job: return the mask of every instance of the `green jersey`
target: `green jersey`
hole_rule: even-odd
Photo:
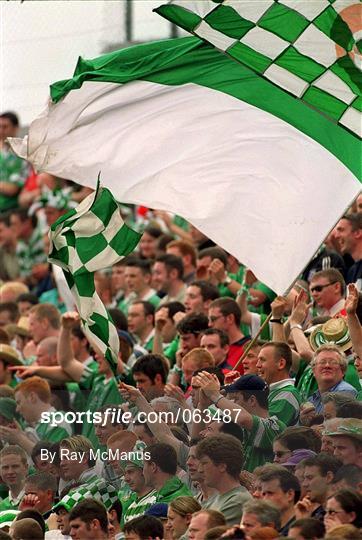
[[[166,482],[162,487],[156,494],[156,502],[168,503],[178,497],[183,496],[192,496],[192,494],[188,487],[176,476],[175,476],[166,481]]]
[[[80,388],[91,389],[89,395],[85,411],[86,410],[95,412],[105,405],[110,404],[118,405],[124,402],[119,392],[116,378],[112,377],[107,380],[104,375],[94,372],[91,368],[86,366],[79,384]],[[89,439],[96,449],[98,448],[99,442],[95,434],[95,427],[94,423],[83,422],[82,430],[82,434]]]
[[[252,472],[259,466],[263,465],[268,462],[273,462],[273,447],[272,447],[275,437],[285,430],[286,426],[279,418],[275,417],[261,418],[257,416],[253,415],[253,422],[252,429],[249,431],[244,430],[245,434],[245,437],[243,445],[244,449],[244,469]]]
[[[7,195],[0,193],[0,213],[4,212],[17,207],[18,205],[18,193],[23,186],[29,173],[29,166],[27,162],[15,155],[11,150],[5,147],[0,150],[0,182],[14,186],[18,188],[18,192],[14,195]]]
[[[18,510],[18,507],[25,493],[24,488],[18,495],[17,497],[12,497],[10,493],[7,497],[0,502],[0,512],[10,510]]]
[[[136,493],[134,491],[126,502],[121,501],[123,510],[122,521],[122,525],[135,518],[144,515],[147,509],[155,503],[157,494],[156,490],[152,490],[143,496],[138,498]]]
[[[18,240],[16,248],[16,253],[19,263],[20,277],[25,277],[30,276],[34,265],[47,262],[47,257],[43,240],[43,235],[39,228],[35,228],[27,241],[20,239]]]
[[[47,421],[43,421],[39,420],[39,421],[34,427],[28,426],[24,429],[25,434],[29,436],[32,440],[39,441],[41,440],[54,443],[59,442],[64,439],[72,435],[73,433],[71,425],[63,420],[60,424],[52,425],[52,415],[57,412],[54,407],[50,407],[49,410],[42,414],[47,415]]]
[[[276,416],[278,418],[287,426],[295,425],[298,422],[301,402],[302,402],[301,397],[297,389],[295,388],[293,379],[287,379],[270,384],[270,391],[268,399],[268,408],[270,417]]]

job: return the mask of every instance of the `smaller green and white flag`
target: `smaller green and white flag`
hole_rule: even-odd
[[[132,252],[139,242],[141,234],[134,231],[125,224],[120,213],[120,206],[109,190],[101,187],[98,180],[97,190],[84,199],[78,206],[59,218],[51,227],[49,234],[51,244],[49,258],[50,262],[62,268],[67,282],[75,300],[85,334],[91,343],[100,349],[109,363],[114,374],[116,374],[119,345],[119,340],[116,328],[110,316],[95,289],[94,272],[110,267]]]
[[[85,499],[90,498],[94,499],[102,503],[108,511],[109,511],[112,506],[118,499],[118,495],[116,490],[112,484],[108,483],[102,478],[95,481],[76,488],[72,490],[60,500],[57,504],[53,506],[52,510],[56,513],[62,508],[69,512],[80,502]]]

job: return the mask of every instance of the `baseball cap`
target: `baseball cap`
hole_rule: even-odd
[[[158,503],[154,504],[145,511],[145,515],[152,516],[160,519],[165,518],[167,518],[168,506],[166,503]]]
[[[260,377],[256,375],[252,374],[247,374],[249,375],[244,375],[240,377],[231,384],[223,386],[222,389],[225,393],[233,393],[243,391],[267,391],[269,388],[267,383]]]

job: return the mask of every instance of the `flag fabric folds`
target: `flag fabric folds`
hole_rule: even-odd
[[[362,5],[359,0],[256,0],[206,0],[202,2],[195,0],[173,0],[169,3],[154,10],[174,23],[208,42],[269,80],[328,116],[357,135],[362,136],[362,54]]]
[[[51,245],[49,258],[50,262],[62,268],[69,287],[73,295],[81,320],[83,329],[91,344],[98,347],[110,365],[115,375],[117,370],[119,340],[116,328],[110,316],[95,289],[94,273],[111,266],[134,250],[139,240],[141,235],[131,229],[123,222],[120,212],[119,206],[108,189],[103,188],[98,185],[96,191],[84,199],[77,207],[59,218],[51,227],[49,234]]]
[[[257,277],[278,293],[283,294],[308,262],[332,227],[360,190],[361,172],[361,141],[351,127],[343,124],[344,109],[338,118],[326,113],[325,105],[318,108],[267,78],[264,71],[277,62],[284,49],[277,55],[273,41],[263,53],[257,42],[259,31],[255,24],[262,18],[261,5],[288,9],[288,2],[244,0],[240,5],[249,6],[249,19],[253,21],[255,39],[242,44],[243,51],[255,50],[254,56],[246,54],[252,61],[242,62],[195,36],[145,44],[107,54],[93,60],[79,59],[73,78],[53,84],[48,109],[30,125],[28,138],[12,141],[13,149],[34,164],[35,168],[92,187],[100,169],[109,189],[117,200],[165,210],[180,215],[254,271]],[[199,12],[189,10],[193,30],[202,19],[212,15],[208,8],[219,8],[212,23],[222,36],[230,17],[230,9],[223,12],[224,3],[205,0],[196,3],[185,0],[184,5],[196,5]],[[235,34],[240,25],[252,32],[245,13],[237,13],[234,8]],[[252,63],[262,55],[272,60],[262,73]],[[289,71],[299,77],[300,56],[292,55]],[[317,87],[321,101],[325,99],[325,89]],[[357,108],[355,100],[345,103],[346,107]],[[275,42],[288,40],[275,34]],[[167,5],[158,9],[166,16]],[[331,64],[324,67],[326,72],[332,69]],[[227,40],[243,39],[241,35]],[[298,53],[307,57],[307,50]],[[264,31],[274,35],[269,27]]]

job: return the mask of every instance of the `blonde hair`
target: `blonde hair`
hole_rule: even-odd
[[[82,435],[75,435],[64,439],[61,441],[60,446],[76,452],[89,452],[94,449],[89,439]]]
[[[29,288],[25,284],[18,282],[9,281],[0,286],[0,302],[16,302],[18,297],[22,294],[29,293]],[[11,296],[3,300],[3,295],[7,294]]]
[[[322,345],[314,352],[311,364],[310,364],[312,368],[316,365],[316,361],[319,354],[323,351],[328,351],[337,353],[339,356],[339,363],[343,372],[345,373],[347,369],[348,365],[347,357],[346,356],[344,352],[336,345],[332,343],[328,344],[328,343]]]
[[[197,368],[195,369],[200,369],[208,367],[215,367],[215,360],[211,353],[203,348],[199,347],[193,349],[186,354],[182,359],[182,364],[190,360],[195,362]]]
[[[176,513],[182,517],[186,517],[187,514],[192,514],[201,510],[201,505],[191,496],[181,496],[172,500],[169,504],[170,508]]]

